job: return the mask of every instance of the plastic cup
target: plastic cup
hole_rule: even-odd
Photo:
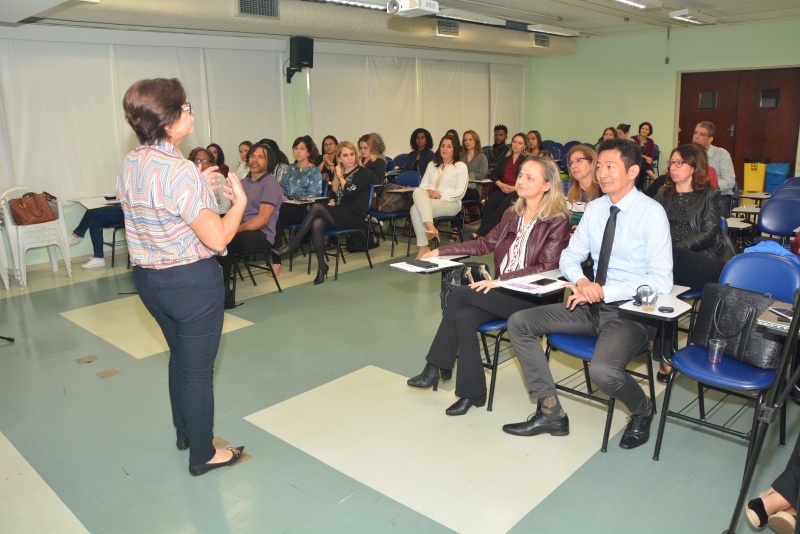
[[[719,339],[710,339],[708,343],[708,348],[709,354],[708,361],[713,364],[717,364],[721,362],[726,345],[727,345],[726,341]]]
[[[642,289],[640,293],[642,301],[642,311],[647,312],[654,312],[656,307],[657,297],[657,293],[654,289],[646,288]]]

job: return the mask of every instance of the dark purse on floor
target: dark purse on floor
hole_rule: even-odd
[[[724,355],[762,369],[775,369],[779,361],[783,338],[765,330],[757,324],[757,318],[777,300],[767,294],[763,294],[740,289],[729,285],[705,284],[699,314],[692,332],[691,343],[708,349],[708,339],[724,339],[726,344]]]
[[[446,272],[442,278],[440,298],[443,311],[447,307],[450,295],[452,291],[459,287],[483,280],[493,280],[486,264],[473,262],[468,262],[459,267],[455,268]]]

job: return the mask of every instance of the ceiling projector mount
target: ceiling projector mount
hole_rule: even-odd
[[[417,17],[435,15],[439,13],[439,3],[433,0],[390,0],[386,6],[386,12],[390,14],[407,17]]]

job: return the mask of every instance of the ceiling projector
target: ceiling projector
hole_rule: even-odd
[[[439,3],[433,0],[391,0],[386,7],[387,13],[407,17],[416,17],[432,15],[436,15],[439,10]]]

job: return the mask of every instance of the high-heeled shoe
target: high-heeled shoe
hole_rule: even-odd
[[[482,407],[485,405],[487,396],[484,393],[482,396],[474,398],[461,398],[448,408],[446,410],[446,414],[450,416],[460,416],[466,414],[471,406]]]
[[[439,238],[439,234],[438,229],[433,229],[435,230],[427,230],[423,233],[428,241],[437,240],[438,242]]]
[[[282,258],[289,256],[297,251],[299,249],[296,247],[291,247],[288,243],[280,247],[272,249],[272,253]]]
[[[322,284],[327,276],[329,268],[327,264],[323,264],[323,266],[319,268],[316,277],[313,282],[315,286],[316,285]]]
[[[244,446],[238,447],[229,447],[226,449],[231,451],[232,455],[231,459],[225,462],[221,462],[212,464],[189,465],[189,471],[192,476],[198,476],[204,474],[209,471],[217,468],[232,465],[241,459],[244,448]]]
[[[425,389],[433,387],[433,391],[438,391],[438,382],[440,379],[445,382],[450,380],[452,377],[452,369],[441,369],[431,363],[427,363],[421,374],[409,379],[407,383],[408,386],[416,388]]]

